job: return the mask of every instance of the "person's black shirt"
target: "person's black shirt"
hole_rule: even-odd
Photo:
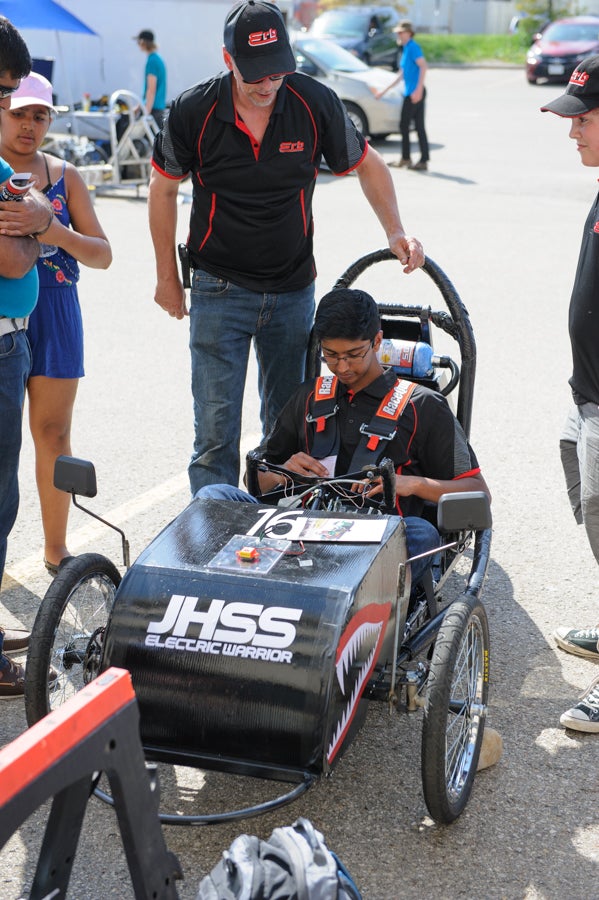
[[[322,157],[337,176],[353,170],[367,153],[366,141],[348,119],[341,101],[333,92],[310,77],[299,74],[288,75],[279,89],[271,119],[259,147],[234,110],[231,73],[224,73],[184,91],[172,104],[165,127],[155,141],[153,165],[161,174],[179,180],[191,172],[193,183],[193,201],[188,244],[192,266],[251,290],[262,292],[301,290],[314,280],[312,197]]]

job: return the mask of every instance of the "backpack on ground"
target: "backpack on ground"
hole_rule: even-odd
[[[299,818],[293,825],[274,829],[268,840],[261,840],[255,836],[241,835],[234,840],[219,862],[201,882],[196,900],[361,900],[361,895],[344,865],[327,847],[322,834],[306,818]]]

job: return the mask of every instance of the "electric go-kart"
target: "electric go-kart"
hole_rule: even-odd
[[[489,677],[488,620],[480,598],[490,554],[491,520],[486,494],[446,494],[430,512],[442,538],[431,569],[420,584],[412,586],[403,519],[393,515],[394,472],[388,461],[342,478],[296,478],[295,490],[260,496],[257,473],[269,464],[250,453],[246,481],[258,504],[195,499],[159,534],[129,568],[124,534],[125,577],[110,560],[93,552],[77,556],[62,566],[43,600],[34,625],[27,664],[26,705],[28,723],[34,723],[109,666],[129,669],[140,708],[142,744],[148,760],[290,782],[293,786],[282,795],[249,808],[208,815],[180,816],[161,812],[161,820],[170,824],[217,822],[262,812],[298,797],[318,776],[329,774],[363,722],[366,699],[381,700],[408,711],[424,706],[421,763],[424,798],[433,819],[446,824],[462,813],[470,795],[484,731]],[[447,309],[380,303],[385,337],[413,348],[414,343],[432,345],[432,333],[438,328],[458,343],[460,366],[448,356],[433,355],[429,371],[407,374],[446,394],[457,388],[456,415],[469,435],[475,370],[475,343],[468,314],[451,283],[435,263],[427,259],[424,270],[443,297]],[[57,461],[55,483],[74,497],[96,495],[95,474],[91,463],[62,457]],[[372,264],[395,258],[387,250],[360,258],[336,283],[346,288]],[[362,479],[383,479],[382,499],[369,502],[352,488]],[[318,347],[309,347],[309,375],[318,369]],[[50,666],[59,676],[48,680]]]

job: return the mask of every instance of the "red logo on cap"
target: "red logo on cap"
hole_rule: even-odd
[[[589,74],[584,71],[578,71],[574,70],[570,79],[570,84],[577,85],[583,87],[589,79]]]
[[[253,47],[260,46],[276,42],[278,40],[276,28],[271,28],[267,31],[260,31],[249,34],[248,41],[249,46]]]
[[[598,220],[595,224],[593,229],[594,233],[599,233],[599,222]]]

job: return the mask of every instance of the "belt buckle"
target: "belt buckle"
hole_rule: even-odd
[[[363,423],[360,427],[360,433],[367,435],[369,437],[375,437],[381,440],[389,441],[393,440],[397,433],[397,428],[386,434],[376,432],[370,429],[367,424]]]
[[[321,419],[327,419],[335,415],[339,411],[339,406],[335,405],[334,409],[333,409],[327,413],[323,413],[315,417],[311,413],[307,413],[306,418],[306,422],[310,423],[314,423]]]

